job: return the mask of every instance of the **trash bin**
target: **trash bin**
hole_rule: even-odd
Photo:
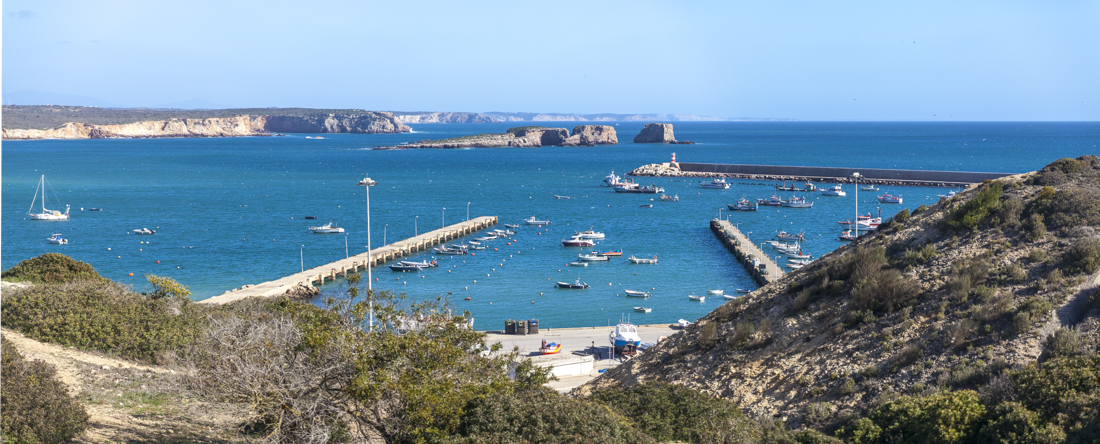
[[[516,321],[515,328],[515,334],[520,335],[526,335],[527,333],[526,322],[522,320],[518,320],[520,321]]]
[[[505,329],[504,333],[507,334],[516,334],[516,328],[515,321],[510,319],[509,319],[505,321]]]
[[[527,325],[529,334],[538,334],[539,330],[538,325],[539,327],[539,323],[537,319],[533,319],[529,320]]]

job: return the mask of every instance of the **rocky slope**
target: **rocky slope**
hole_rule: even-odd
[[[944,388],[975,387],[1006,369],[1043,358],[1048,335],[1061,328],[1074,330],[1081,352],[1100,350],[1100,156],[1061,160],[1036,173],[1009,177],[972,188],[913,215],[903,212],[877,233],[845,246],[774,283],[721,306],[689,327],[575,391],[580,396],[597,387],[630,386],[655,379],[685,385],[737,402],[746,412],[758,417],[782,417],[794,426],[802,422],[810,409],[836,420],[861,412],[876,401],[900,394]]]
[[[511,128],[501,134],[481,134],[447,139],[418,141],[402,145],[375,147],[379,149],[401,149],[424,148],[446,149],[465,148],[566,146],[591,146],[618,143],[617,135],[614,127],[599,125],[583,125],[574,127],[572,135],[564,128],[526,127]]]
[[[220,137],[265,136],[275,132],[324,133],[391,133],[408,132],[412,130],[389,113],[381,112],[360,111],[351,113],[242,115],[206,118],[171,118],[163,120],[151,120],[112,124],[102,124],[70,122],[48,129],[26,129],[3,127],[2,134],[3,140],[66,139],[134,138],[185,137]]]

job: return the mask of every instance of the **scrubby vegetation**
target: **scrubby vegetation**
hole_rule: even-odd
[[[0,339],[0,395],[0,434],[3,443],[51,443],[68,442],[87,428],[89,418],[83,407],[69,395],[67,387],[56,378],[56,371],[51,365],[38,361],[28,361],[5,339]]]
[[[0,278],[6,281],[16,281],[36,283],[66,283],[81,280],[101,280],[102,278],[91,265],[73,259],[59,253],[48,253],[23,261],[11,268],[0,273]]]

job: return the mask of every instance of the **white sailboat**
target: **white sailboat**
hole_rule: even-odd
[[[36,192],[30,208],[27,214],[32,220],[69,220],[69,205],[67,205],[64,214],[57,210],[51,210],[46,208],[46,191],[44,175],[42,175],[39,183],[36,189]],[[39,191],[42,195],[41,213],[36,213],[32,211],[38,198]]]

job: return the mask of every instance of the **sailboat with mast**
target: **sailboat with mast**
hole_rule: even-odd
[[[57,210],[51,210],[46,208],[46,198],[47,200],[46,185],[44,175],[42,175],[36,190],[35,196],[29,209],[27,215],[33,220],[69,220],[69,205],[67,205],[64,213]],[[35,204],[38,200],[39,193],[41,193],[41,212],[37,213],[34,212]]]

